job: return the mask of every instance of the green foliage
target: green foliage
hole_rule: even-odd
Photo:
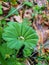
[[[0,61],[1,65],[24,65],[21,61],[21,64],[17,59],[15,55],[16,51],[12,49],[8,48],[6,43],[4,43],[4,45],[3,43],[1,47],[0,45]]]
[[[0,40],[2,36],[2,27],[0,27]]]
[[[16,14],[14,15],[18,15],[19,14],[16,8],[12,7],[11,8],[8,14],[5,18],[10,17],[10,16]]]
[[[23,50],[25,55],[23,56],[27,55],[28,57],[30,55],[33,48],[34,47],[35,47],[38,41],[38,37],[35,31],[36,30],[31,29],[33,28],[26,25],[24,24],[26,23],[20,23],[22,24],[15,22],[9,22],[7,27],[4,29],[3,38],[6,42],[7,40],[7,46],[12,49],[15,49],[20,50],[20,49],[24,44],[25,46],[24,50]],[[28,52],[27,53],[27,51],[28,51]]]
[[[29,56],[30,56],[33,50],[36,46],[38,41],[38,36],[35,30],[31,27],[28,25],[31,25],[31,23],[27,21],[29,21],[26,17],[24,20],[23,18],[23,23],[11,22],[10,21],[7,26],[7,23],[3,18],[0,22],[0,65],[24,65],[24,63],[22,63],[23,60]],[[23,6],[33,7],[34,13],[32,15],[33,19],[37,14],[41,14],[42,13],[42,9],[43,11],[45,7],[44,6],[40,7],[37,5],[33,6],[33,3],[32,2],[24,1],[26,2],[22,3],[22,7]],[[13,7],[12,6],[8,14],[5,18],[9,17],[13,15],[19,15],[18,11],[18,7],[17,9]],[[43,60],[45,61],[49,61],[49,56],[39,56],[41,57],[37,58],[39,62],[38,63],[37,65],[41,65]],[[20,50],[21,49],[24,44],[23,53],[23,58],[17,58],[17,55]],[[3,0],[3,1],[12,3],[12,5],[13,5],[17,4],[16,0]],[[0,3],[0,15],[4,14],[3,13],[2,9],[2,5]],[[47,16],[43,15],[44,18]],[[45,65],[47,65],[46,62]],[[3,29],[4,27],[4,31]],[[3,33],[3,37],[2,35]],[[47,60],[44,60],[45,59]]]
[[[35,5],[33,8],[34,11],[37,12],[41,11],[45,9],[45,6],[39,7],[41,6]]]
[[[30,21],[26,18],[24,18],[23,21],[23,23],[11,22],[10,21],[7,25],[7,23],[3,18],[0,22],[0,64],[3,65],[24,65],[24,63],[22,63],[23,60],[29,56],[30,56],[33,50],[36,46],[38,41],[38,36],[35,30],[31,27],[28,25],[31,25],[31,23],[27,21]],[[25,5],[31,7],[33,6],[34,13],[32,15],[33,19],[37,14],[41,14],[42,12],[43,9],[44,11],[44,6],[42,7],[37,6],[39,5],[32,6],[34,5],[30,2],[27,1],[25,2],[21,5]],[[5,18],[9,17],[13,15],[19,15],[18,11],[18,7],[17,9],[13,7],[12,6],[8,14]],[[39,56],[41,57],[37,58],[39,62],[38,63],[37,65],[41,65],[43,60],[47,62],[48,60],[49,62],[49,56]],[[18,54],[20,50],[21,53],[20,49],[21,49],[24,44],[23,53],[23,58],[17,58],[17,54]],[[3,1],[10,2],[13,4],[17,3],[16,2],[16,0],[5,0]],[[3,14],[2,7],[2,5],[0,5],[0,15]],[[45,18],[45,15],[42,16]],[[47,65],[46,62],[45,65]],[[3,30],[4,27],[4,32]],[[2,36],[3,33],[3,38]],[[44,60],[45,59],[47,60]]]
[[[41,65],[43,63],[39,62],[38,63],[37,65]]]
[[[49,0],[47,0],[48,1],[49,3]]]
[[[35,65],[43,65],[41,64],[48,65],[45,63],[41,63],[43,62],[39,61],[38,64]]]
[[[33,12],[35,13],[32,13],[33,20],[35,17],[36,16],[39,14],[42,14],[42,10],[46,9],[45,8],[45,6],[39,7],[41,6],[35,5],[33,8]]]
[[[21,62],[17,61],[17,59],[12,57],[11,57],[8,59],[7,60],[3,58],[1,54],[0,55],[0,61],[1,65],[25,65]]]
[[[36,4],[33,8],[36,13],[38,11],[42,8],[40,7],[37,5]]]
[[[6,28],[7,23],[3,18],[0,22],[0,26],[4,28],[5,26]]]
[[[8,2],[8,0],[3,0],[4,2]]]
[[[0,6],[0,15],[3,14],[2,7],[1,3]]]
[[[17,4],[17,1],[16,3],[17,0],[9,0],[13,5]]]
[[[2,0],[5,2],[10,2],[15,5],[17,3],[16,0]]]
[[[7,60],[7,65],[25,65],[21,62],[18,62],[17,59],[11,58]]]
[[[10,49],[11,48],[8,48],[6,43],[4,43],[4,45],[3,43],[1,47],[0,45],[0,51],[4,59],[9,58],[10,58],[10,55],[14,54],[15,51]]]
[[[24,4],[25,5],[31,7],[33,6],[32,2],[25,1]]]
[[[24,18],[23,21],[25,24],[26,25],[27,24],[29,26],[32,24],[29,20],[28,18]]]
[[[41,11],[45,9],[45,6],[39,7],[41,6],[35,5],[33,8],[34,12],[38,14],[38,13],[41,14],[43,12]]]
[[[1,65],[5,65],[6,64],[7,65],[6,61],[4,59],[1,54],[0,52],[0,61]]]
[[[1,26],[0,27],[0,42],[1,44],[2,36],[3,30]]]

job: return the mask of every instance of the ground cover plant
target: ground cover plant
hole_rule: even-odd
[[[26,0],[28,1],[24,0],[1,0],[0,3],[0,65],[42,65],[40,64],[45,65],[49,65],[49,0],[36,0],[38,1],[34,0]]]

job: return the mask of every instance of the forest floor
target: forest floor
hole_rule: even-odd
[[[26,18],[26,21],[29,25],[31,27],[37,32],[39,38],[37,46],[37,47],[39,50],[42,45],[42,49],[40,54],[41,54],[42,57],[42,54],[46,54],[47,57],[49,57],[49,2],[46,0],[27,0],[25,3],[24,0],[17,0],[15,3],[15,0],[14,0],[10,2],[8,2],[0,1],[0,5],[1,3],[0,8],[0,20],[3,20],[5,18],[6,23],[2,21],[1,23],[0,21],[0,26],[3,26],[3,28],[6,24],[7,23],[10,21],[19,22],[17,23],[22,23],[24,18],[25,20]],[[34,65],[35,64],[36,65],[36,61],[38,60],[33,60],[32,57],[30,58],[27,60],[26,59],[27,63],[30,63],[27,65]],[[42,65],[46,65],[49,62],[49,60],[48,58],[47,62],[48,61],[47,63],[46,64],[43,63],[45,63],[46,62],[42,61],[43,64]],[[35,55],[37,55],[36,52]],[[2,12],[1,10],[2,8]],[[41,62],[40,60],[39,62]],[[38,65],[40,65],[39,63]],[[2,5],[2,6],[1,7],[1,5]],[[16,9],[17,9],[17,10],[16,11]],[[9,11],[10,11],[10,12],[9,13]],[[36,48],[36,50],[37,50],[37,49]]]

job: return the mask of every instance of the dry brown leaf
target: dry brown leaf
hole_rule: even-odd
[[[26,11],[25,9],[24,16],[22,17],[30,19],[32,18],[31,13],[32,15],[32,9],[27,9]]]
[[[49,38],[49,30],[46,30],[46,32],[48,35]]]
[[[20,23],[22,22],[22,20],[21,16],[17,15],[19,16],[14,15],[16,16],[13,16],[14,20]]]
[[[4,7],[3,5],[3,14],[6,15],[7,15],[8,11],[9,13],[10,8]]]
[[[12,5],[8,2],[2,2],[2,5],[8,8]]]
[[[37,33],[39,37],[39,43],[44,43],[47,39],[47,34],[45,29],[43,29],[43,27],[37,23],[37,20],[36,23],[33,23],[33,27],[35,28]]]

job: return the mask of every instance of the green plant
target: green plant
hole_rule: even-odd
[[[48,1],[49,3],[49,0],[47,0]]]
[[[7,46],[12,49],[20,50],[20,49],[24,44],[25,46],[25,47],[23,51],[24,52],[24,56],[30,56],[31,52],[34,46],[35,47],[37,45],[38,37],[35,31],[36,30],[34,30],[30,27],[26,25],[24,24],[26,23],[20,23],[22,24],[15,22],[11,22],[7,24],[9,25],[4,29],[3,38],[6,42],[7,40]]]
[[[45,6],[39,7],[41,6],[36,5],[33,7],[33,11],[32,16],[34,20],[35,16],[39,15],[37,14],[42,14],[42,12],[45,8]]]
[[[31,7],[33,6],[32,2],[25,1],[24,4],[25,5]]]
[[[3,14],[2,7],[1,3],[0,6],[0,15]]]
[[[24,22],[20,24],[20,23],[17,23],[17,22],[9,22],[7,27],[5,27],[5,29],[4,29],[3,38],[5,40],[5,43],[3,42],[2,45],[0,44],[0,63],[1,63],[1,65],[5,65],[6,64],[6,65],[24,65],[24,63],[22,62],[24,58],[25,59],[25,56],[26,58],[31,55],[32,52],[32,50],[36,45],[38,40],[38,35],[36,33],[35,30],[34,30],[30,26],[28,26],[28,24],[26,25],[26,23]],[[19,53],[22,52],[22,51],[19,50],[22,48],[22,46],[24,45],[24,48],[23,48],[23,55],[24,55],[24,57],[22,58],[22,61],[20,57],[19,60],[17,58],[18,51]],[[2,32],[1,31],[2,31],[2,28],[0,28],[0,31],[1,33],[0,34],[2,35]],[[2,36],[0,36],[1,38]],[[20,51],[20,52],[19,51]]]
[[[2,0],[5,2],[10,2],[14,5],[17,4],[16,0]]]
[[[1,44],[2,36],[3,30],[1,26],[0,27],[0,42]]]
[[[5,18],[10,17],[10,16],[16,14],[14,15],[18,15],[19,14],[17,9],[13,7],[12,6],[8,14]]]

